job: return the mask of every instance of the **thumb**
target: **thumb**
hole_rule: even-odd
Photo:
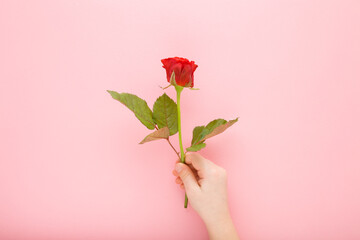
[[[199,188],[200,188],[192,171],[186,164],[182,163],[177,163],[175,166],[175,170],[178,172],[179,176],[184,184],[185,189],[187,194],[188,194],[193,191],[194,191]]]

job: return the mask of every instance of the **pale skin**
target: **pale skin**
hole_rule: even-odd
[[[232,221],[228,205],[227,192],[227,175],[226,170],[207,159],[198,153],[189,152],[185,154],[185,164],[178,161],[176,163],[173,171],[173,175],[176,176],[175,182],[180,185],[181,188],[185,190],[191,206],[199,215],[206,225],[210,240],[239,240],[235,227]]]

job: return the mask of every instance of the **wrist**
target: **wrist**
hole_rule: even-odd
[[[223,214],[217,216],[210,219],[204,220],[209,236],[209,240],[220,240],[224,239],[229,240],[238,239],[236,230],[234,225],[229,211],[226,211],[222,213]]]

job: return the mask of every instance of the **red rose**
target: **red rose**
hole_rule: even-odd
[[[179,57],[173,57],[175,58],[170,58],[162,59],[161,61],[163,64],[163,68],[166,68],[167,80],[169,83],[173,70],[175,73],[175,80],[177,85],[185,87],[190,87],[192,88],[194,84],[194,79],[193,74],[196,69],[198,66],[192,60],[191,63],[188,59]]]

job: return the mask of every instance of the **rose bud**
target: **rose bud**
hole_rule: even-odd
[[[166,69],[167,79],[168,82],[174,85],[171,81],[171,77],[174,71],[175,77],[175,81],[177,85],[184,87],[188,87],[192,88],[194,84],[194,78],[193,74],[196,69],[198,66],[192,60],[191,63],[188,59],[179,57],[173,57],[175,58],[170,58],[162,59],[161,61],[163,64],[163,68],[165,68]]]

